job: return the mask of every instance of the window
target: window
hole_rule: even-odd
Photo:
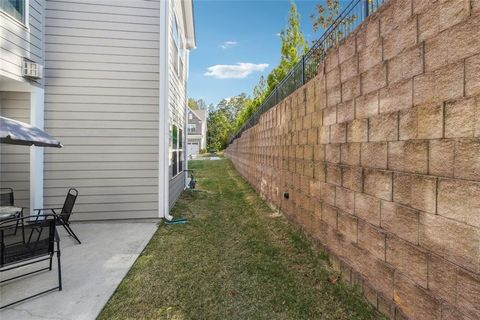
[[[178,173],[183,172],[183,130],[181,129],[179,129],[178,152],[178,164],[179,162],[178,169]]]
[[[173,53],[173,59],[174,67],[178,77],[183,80],[184,68],[185,42],[185,41],[181,35],[181,31],[179,27],[176,15],[175,14],[173,21],[172,33],[173,39],[173,43],[172,47]]]
[[[173,125],[172,134],[172,143],[173,149],[177,149],[178,141],[178,130],[176,125]]]
[[[186,129],[188,129],[188,133],[192,133],[196,132],[196,124],[188,124],[188,128]]]
[[[180,79],[183,80],[184,74],[184,65],[185,47],[185,41],[182,36],[180,39],[179,56],[179,67],[178,74]]]
[[[192,120],[193,116],[191,112],[188,114],[188,119],[191,120]]]
[[[178,149],[183,149],[183,131],[182,129],[178,129]]]
[[[179,48],[180,36],[178,26],[177,20],[176,16],[174,16],[173,31],[173,39],[175,44],[177,48]]]
[[[175,177],[176,175],[180,173],[184,170],[183,165],[183,130],[178,128],[175,124],[174,126],[173,124],[171,132],[171,157],[170,155],[171,161],[171,178]]]
[[[0,10],[4,12],[15,19],[23,23],[25,23],[25,4],[26,0],[0,0]]]

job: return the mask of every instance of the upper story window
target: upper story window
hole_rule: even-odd
[[[196,124],[188,124],[188,133],[192,133],[196,132]]]
[[[179,128],[175,125],[171,126],[170,149],[170,167],[171,165],[170,177],[173,178],[184,170],[183,165],[183,130]]]
[[[180,34],[178,26],[178,24],[177,19],[175,14],[173,21],[173,37],[175,45],[179,48],[180,40]]]
[[[183,80],[184,76],[184,67],[185,45],[185,40],[183,39],[176,15],[174,15],[172,33],[173,41],[174,45],[173,52],[173,60],[175,70],[180,80]]]
[[[0,10],[4,12],[15,19],[21,22],[21,23],[25,23],[25,14],[26,0],[0,0]]]
[[[188,114],[188,119],[191,120],[193,119],[193,116],[191,112]]]

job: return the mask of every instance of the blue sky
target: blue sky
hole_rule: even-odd
[[[188,96],[196,99],[203,98],[208,104],[217,103],[223,98],[227,98],[243,92],[251,94],[253,87],[258,81],[261,75],[265,76],[279,63],[281,42],[278,33],[286,27],[290,5],[290,0],[259,0],[255,1],[213,0],[194,0],[197,48],[190,53],[190,71],[188,89]],[[315,6],[320,2],[326,2],[318,0],[297,0],[296,3],[302,19],[302,29],[308,41],[320,37],[321,31],[314,35],[310,15],[315,12]]]

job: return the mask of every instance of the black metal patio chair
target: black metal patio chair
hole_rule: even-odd
[[[62,225],[70,236],[71,236],[80,244],[82,243],[77,236],[73,231],[70,226],[69,219],[72,213],[75,202],[78,195],[78,191],[74,188],[69,188],[65,201],[62,208],[47,208],[35,209],[35,211],[39,213],[37,214],[41,214],[46,211],[49,211],[55,215],[57,219],[57,225]]]
[[[0,220],[4,220],[9,219],[23,217],[23,208],[15,208],[14,194],[14,190],[11,188],[4,187],[0,189],[0,207],[10,207],[9,210],[14,209],[16,210],[7,212],[0,211]],[[17,221],[17,224],[15,228],[12,232],[17,233],[19,227],[21,227],[20,222],[21,221]]]
[[[12,188],[8,188],[2,187],[4,188],[0,188],[0,206],[13,206],[14,204],[14,191]]]
[[[58,286],[45,290],[7,304],[0,306],[0,310],[12,305],[52,291],[62,290],[60,250],[59,238],[55,228],[56,218],[54,215],[42,215],[33,217],[29,216],[21,217],[0,221],[0,273],[31,265],[45,261],[49,261],[49,265],[45,267],[8,278],[0,281],[1,284],[33,274],[52,269],[53,258],[56,252],[58,267]],[[21,223],[25,231],[30,233],[30,237],[25,241],[20,234],[11,234],[11,229],[20,223],[18,220],[22,220]]]

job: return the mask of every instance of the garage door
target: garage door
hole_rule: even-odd
[[[188,143],[187,148],[187,153],[188,159],[191,159],[196,157],[196,155],[198,155],[200,150],[199,143]]]

